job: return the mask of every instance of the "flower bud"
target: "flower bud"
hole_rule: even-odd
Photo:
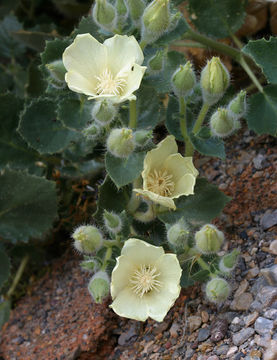
[[[100,271],[93,276],[89,282],[88,287],[89,292],[93,299],[96,303],[101,303],[104,298],[109,295],[110,281],[109,277],[106,272]]]
[[[147,67],[150,72],[150,74],[154,74],[159,72],[163,70],[165,61],[165,50],[158,50],[154,56],[150,58],[148,62]]]
[[[80,265],[83,269],[91,272],[95,272],[99,269],[100,265],[100,264],[98,260],[94,258],[90,258],[90,259],[85,260],[80,263]]]
[[[85,226],[81,226],[76,229],[72,235],[72,237],[74,240],[74,247],[79,251],[82,253],[88,254],[93,253],[99,249],[101,248],[103,242],[103,238],[101,233],[100,232],[96,227],[89,225]]]
[[[168,228],[167,233],[167,237],[169,244],[176,248],[176,247],[180,248],[180,247],[184,248],[187,244],[189,239],[190,234],[190,230],[188,225],[185,221],[181,219],[180,221],[173,225]]]
[[[132,20],[136,26],[140,26],[140,20],[143,13],[146,5],[144,0],[125,0],[127,6],[129,11],[130,16]]]
[[[124,1],[125,0],[117,0],[116,3],[116,8],[117,14],[119,19],[123,20],[126,19],[126,18],[128,14],[128,10],[126,5]]]
[[[171,16],[169,8],[169,0],[153,0],[145,9],[142,18],[142,40],[148,44],[155,42],[168,28],[170,24],[170,18]]]
[[[65,82],[65,75],[67,70],[65,68],[62,60],[57,60],[51,63],[47,64],[46,63],[46,68],[47,68],[52,79],[53,79],[58,82],[62,83],[62,86]]]
[[[109,212],[105,210],[103,215],[105,227],[106,227],[108,231],[114,234],[116,234],[121,231],[122,227],[122,222],[120,216],[116,214],[113,212]]]
[[[135,147],[135,143],[132,130],[127,128],[122,128],[120,129],[113,129],[110,134],[107,140],[107,147],[108,151],[114,155],[116,157],[122,158],[126,158],[134,151]]]
[[[195,239],[196,247],[201,253],[206,254],[215,253],[219,251],[221,246],[222,245],[224,240],[224,236],[223,232],[217,229],[215,225],[209,224],[205,224],[195,235]]]
[[[218,57],[213,57],[207,64],[204,68],[201,73],[200,86],[201,84],[203,98],[205,103],[212,105],[216,103],[224,94],[229,85],[230,77],[229,73],[225,66],[222,63]]]
[[[83,130],[82,131],[83,135],[89,140],[93,140],[97,139],[101,132],[101,128],[98,124],[94,123],[91,124]]]
[[[227,272],[227,273],[233,270],[237,262],[238,256],[240,252],[236,249],[234,249],[231,253],[224,255],[221,259],[219,263],[219,270],[225,273]]]
[[[133,217],[138,221],[144,223],[148,223],[152,221],[156,218],[156,214],[155,213],[153,207],[151,203],[146,201],[144,201],[141,203],[147,207],[146,211],[141,211],[139,210],[134,213],[133,212]],[[137,194],[136,195],[137,197]]]
[[[235,120],[234,119],[229,110],[224,108],[218,108],[218,109],[211,117],[210,122],[210,126],[212,134],[215,136],[223,138],[226,137],[232,133],[236,128]]]
[[[96,0],[95,5],[94,4],[92,15],[94,20],[97,25],[104,29],[108,31],[112,31],[115,26],[116,22],[116,11],[113,5],[111,4],[106,0]]]
[[[194,87],[196,83],[196,77],[191,65],[190,61],[187,61],[187,62],[184,66],[182,65],[175,71],[172,77],[171,81],[173,89],[174,92],[176,96],[181,97],[188,95]]]
[[[221,278],[217,277],[216,278],[212,278],[207,284],[205,289],[207,298],[211,301],[216,303],[220,303],[226,300],[228,297],[230,293],[230,287],[227,281]]]
[[[105,99],[102,101],[100,100],[95,102],[91,113],[94,120],[101,125],[107,125],[112,122],[115,117],[117,114],[117,108],[109,101]]]
[[[136,146],[143,147],[147,145],[152,138],[152,131],[143,130],[139,130],[134,133],[134,139]]]
[[[236,118],[234,119],[238,119],[244,116],[246,112],[247,103],[246,102],[246,91],[243,91],[243,90],[229,103],[228,108],[233,116]]]

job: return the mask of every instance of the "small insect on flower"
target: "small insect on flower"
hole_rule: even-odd
[[[111,277],[111,295],[114,301],[110,306],[118,315],[132,319],[144,321],[149,317],[157,321],[163,321],[168,311],[172,306],[179,295],[180,291],[180,286],[179,284],[182,271],[178,260],[176,254],[165,254],[163,248],[151,245],[141,240],[135,239],[128,239],[125,243],[122,249],[121,256],[117,257],[117,262]]]
[[[136,98],[133,92],[138,89],[145,71],[146,67],[141,65],[144,59],[143,53],[139,45],[134,36],[126,36],[116,35],[106,40],[101,44],[95,38],[89,34],[82,34],[77,36],[72,44],[66,48],[63,54],[63,62],[67,72],[65,76],[65,80],[69,88],[73,91],[84,94],[89,96],[89,99],[107,99],[113,103],[120,103],[126,100],[134,100]]]

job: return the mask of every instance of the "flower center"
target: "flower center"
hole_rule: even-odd
[[[120,95],[124,89],[127,83],[126,78],[126,76],[113,76],[113,75],[110,70],[106,68],[102,73],[100,76],[95,76],[98,81],[96,88],[96,91],[97,95]]]
[[[149,190],[159,195],[167,197],[171,196],[174,190],[174,182],[172,181],[173,175],[169,174],[168,174],[166,170],[156,170],[156,169],[151,173],[150,173],[147,179],[147,184],[148,190]]]
[[[157,278],[160,274],[157,270],[155,266],[147,265],[141,265],[139,269],[135,271],[130,280],[132,290],[140,297],[143,297],[144,294],[149,292],[153,290],[158,291],[159,291],[161,286],[162,286],[162,282],[158,280],[157,279]]]

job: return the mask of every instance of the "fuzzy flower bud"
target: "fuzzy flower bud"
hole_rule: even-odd
[[[207,283],[206,288],[206,295],[207,297],[211,302],[220,303],[226,300],[228,297],[230,293],[230,287],[227,281],[221,278],[215,277],[217,278],[213,278]]]
[[[180,221],[173,225],[168,228],[167,233],[167,237],[169,244],[176,248],[176,247],[180,248],[180,247],[184,248],[187,244],[190,235],[190,231],[189,227],[184,220],[180,220]]]
[[[86,140],[93,140],[97,139],[101,132],[101,128],[98,124],[94,123],[91,124],[83,130],[82,131],[83,135],[88,139]]]
[[[224,255],[221,259],[219,263],[219,270],[225,273],[227,272],[227,273],[233,270],[237,262],[238,256],[240,252],[236,249],[234,249],[231,253]]]
[[[139,130],[134,133],[134,139],[136,146],[143,147],[147,145],[151,139],[152,137],[152,131],[143,130]]]
[[[98,270],[100,266],[100,264],[98,260],[94,258],[90,258],[90,259],[85,260],[80,263],[80,266],[85,270],[92,272],[94,272]]]
[[[201,85],[204,102],[210,105],[215,104],[224,94],[229,85],[230,80],[230,76],[228,71],[218,57],[213,57],[207,64],[204,68],[201,73],[200,85]]]
[[[236,122],[228,109],[224,108],[218,108],[218,109],[211,117],[210,122],[210,126],[212,134],[215,136],[223,138],[226,137],[232,133],[237,128],[236,123]]]
[[[233,116],[237,119],[238,119],[244,116],[246,112],[247,103],[246,102],[246,91],[243,91],[243,90],[229,103],[228,108]]]
[[[159,72],[163,70],[165,61],[165,51],[163,50],[158,50],[154,56],[150,58],[148,62],[147,67],[151,74],[154,74]]]
[[[128,14],[128,10],[126,5],[124,1],[125,0],[117,0],[116,3],[116,9],[118,17],[119,18],[123,20],[124,18],[125,20]]]
[[[223,232],[217,229],[215,225],[209,224],[205,224],[195,235],[195,241],[196,247],[201,253],[206,254],[215,253],[219,251],[221,246],[222,245],[224,240],[224,236]]]
[[[143,14],[142,19],[142,40],[148,44],[150,44],[154,42],[167,31],[170,24],[170,18],[171,16],[169,8],[169,0],[153,0],[146,8]]]
[[[135,143],[132,130],[127,128],[122,128],[120,129],[113,129],[110,134],[107,140],[107,147],[108,151],[114,155],[116,157],[122,158],[126,158],[134,151],[135,147]]]
[[[118,215],[113,212],[109,212],[105,210],[103,215],[105,227],[106,227],[108,231],[114,234],[116,234],[121,231],[122,227],[122,223],[121,219]]]
[[[111,4],[106,0],[96,0],[95,5],[94,4],[92,15],[94,20],[97,25],[104,29],[108,31],[112,31],[115,26],[116,20],[116,11],[113,5]]]
[[[101,125],[107,125],[112,122],[115,117],[117,113],[117,108],[110,102],[106,99],[105,98],[102,102],[101,100],[95,102],[94,106],[91,113],[94,120]]]
[[[74,247],[79,251],[82,253],[89,254],[96,252],[102,246],[103,240],[102,234],[100,232],[96,227],[89,225],[85,226],[81,226],[76,229],[72,235],[72,237],[74,240]]]
[[[109,277],[106,272],[100,271],[99,271],[92,277],[88,285],[88,289],[90,294],[95,302],[97,303],[101,303],[104,298],[109,295],[110,281]]]
[[[52,79],[63,84],[65,84],[65,75],[67,71],[66,68],[65,68],[62,60],[57,60],[53,62],[52,63],[46,64],[46,68],[47,68]]]
[[[139,26],[140,24],[140,19],[143,13],[146,6],[144,0],[125,0],[127,6],[132,20],[136,26]]]
[[[175,71],[172,77],[171,81],[173,89],[174,92],[176,96],[181,97],[188,95],[196,84],[196,77],[191,65],[190,61],[187,61],[187,62],[184,66],[182,65]]]

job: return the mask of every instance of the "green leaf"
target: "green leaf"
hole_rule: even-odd
[[[190,139],[195,149],[200,153],[204,155],[218,157],[222,159],[225,159],[225,152],[224,143],[222,139],[214,137],[211,136],[209,128],[205,127],[203,127],[199,133],[195,135],[193,133],[189,133]]]
[[[197,272],[190,277],[195,281],[203,282],[208,280],[209,278],[209,274],[211,273],[207,270],[201,270]]]
[[[190,263],[188,260],[183,266],[182,273],[180,281],[180,285],[182,288],[186,288],[193,285],[194,283],[190,275],[191,268],[190,267]]]
[[[173,74],[180,64],[184,64],[186,61],[183,54],[180,53],[175,51],[172,51],[168,52],[167,57],[166,64],[163,70],[159,73],[155,75],[151,75],[146,78],[145,82],[156,89],[158,93],[166,93],[171,91],[172,89],[171,82],[171,78]],[[153,53],[152,56],[154,55]]]
[[[213,37],[220,38],[224,38],[229,36],[234,33],[242,26],[245,16],[245,12],[246,0],[208,0],[204,1],[194,0],[189,0],[189,12],[190,12],[192,21],[199,31]]]
[[[118,188],[119,188],[130,183],[139,177],[143,169],[143,163],[145,156],[145,152],[135,152],[131,154],[128,158],[124,159],[118,158],[107,152],[105,157],[106,169],[109,175]]]
[[[261,39],[253,41],[250,40],[247,44],[242,50],[244,53],[248,54],[255,60],[256,64],[260,66],[267,79],[271,83],[277,83],[277,65],[276,61],[277,45],[277,37],[270,37],[270,40]]]
[[[223,193],[214,185],[208,183],[206,179],[201,178],[197,180],[194,191],[196,193],[193,195],[179,197],[175,202],[177,210],[173,211],[167,211],[159,214],[160,220],[166,223],[173,223],[177,221],[183,216],[186,220],[190,220],[196,222],[209,222],[220,214],[224,207],[230,200],[231,198],[227,196]]]
[[[17,98],[12,94],[2,94],[0,97],[0,169],[8,165],[13,168],[22,169],[33,167],[35,162],[38,158],[38,154],[27,145],[16,131],[19,119],[19,113],[23,107],[23,101]]]
[[[264,88],[264,93],[257,93],[252,95],[249,99],[249,109],[245,116],[247,120],[249,129],[254,130],[258,134],[270,134],[276,137],[277,131],[277,85],[271,85]]]
[[[55,186],[55,182],[47,180],[44,178],[34,176],[23,172],[5,169],[0,176],[0,196],[1,200],[0,207],[0,236],[15,243],[20,241],[27,242],[30,237],[39,238],[51,227],[52,223],[57,216],[57,199]]]
[[[92,109],[92,101],[85,101],[83,104],[78,98],[65,98],[59,102],[58,107],[57,114],[58,118],[63,124],[69,128],[76,130],[82,130],[92,119],[91,111]]]
[[[0,331],[1,329],[5,323],[9,320],[11,308],[11,304],[9,300],[3,301],[5,302],[0,303]]]
[[[31,147],[32,147],[42,154],[46,153],[51,154],[64,150],[70,143],[70,142],[76,138],[76,132],[66,128],[56,116],[56,104],[52,100],[45,98],[41,98],[33,101],[30,105],[26,107],[21,115],[18,131]]]
[[[104,209],[108,211],[113,211],[117,213],[120,213],[125,210],[127,205],[129,201],[130,194],[130,190],[127,186],[122,189],[118,190],[113,182],[108,175],[107,175],[102,185],[98,188],[99,193],[98,200],[97,204],[98,206],[97,210],[93,217],[102,222],[103,221],[102,216]]]
[[[174,96],[170,95],[167,109],[165,125],[169,133],[175,136],[176,140],[183,141],[183,137],[181,131],[180,124],[179,103],[178,99]]]
[[[8,59],[14,57],[18,57],[22,55],[25,51],[25,46],[12,36],[13,33],[22,29],[22,25],[18,22],[17,18],[13,15],[7,15],[0,23],[0,55]]]
[[[160,45],[165,45],[169,43],[177,40],[181,38],[184,34],[190,27],[182,15],[180,19],[178,22],[176,27],[172,30],[167,32],[155,42],[155,44]]]
[[[10,274],[10,262],[9,258],[6,253],[2,250],[0,250],[0,290],[8,278]]]
[[[15,31],[12,33],[13,37],[30,48],[34,50],[39,52],[43,51],[45,46],[45,42],[48,40],[52,40],[55,36],[53,34],[41,32],[39,31],[29,31],[21,29],[22,30]]]
[[[33,62],[29,65],[28,70],[28,82],[26,88],[27,94],[32,97],[38,97],[42,95],[46,89],[46,83],[44,79],[43,78],[42,72],[39,68],[38,65],[34,62]]]
[[[88,33],[90,34],[99,41],[103,42],[102,41],[101,37],[98,31],[99,28],[93,20],[92,16],[87,16],[89,17],[83,17],[80,22],[78,26],[74,31],[72,34],[72,38],[74,38],[79,34],[84,34]]]
[[[70,44],[70,40],[68,39],[56,39],[52,41],[46,41],[46,45],[44,50],[42,54],[41,55],[41,60],[43,65],[45,65],[52,62],[56,60],[60,60],[62,59],[62,55],[64,51]]]

